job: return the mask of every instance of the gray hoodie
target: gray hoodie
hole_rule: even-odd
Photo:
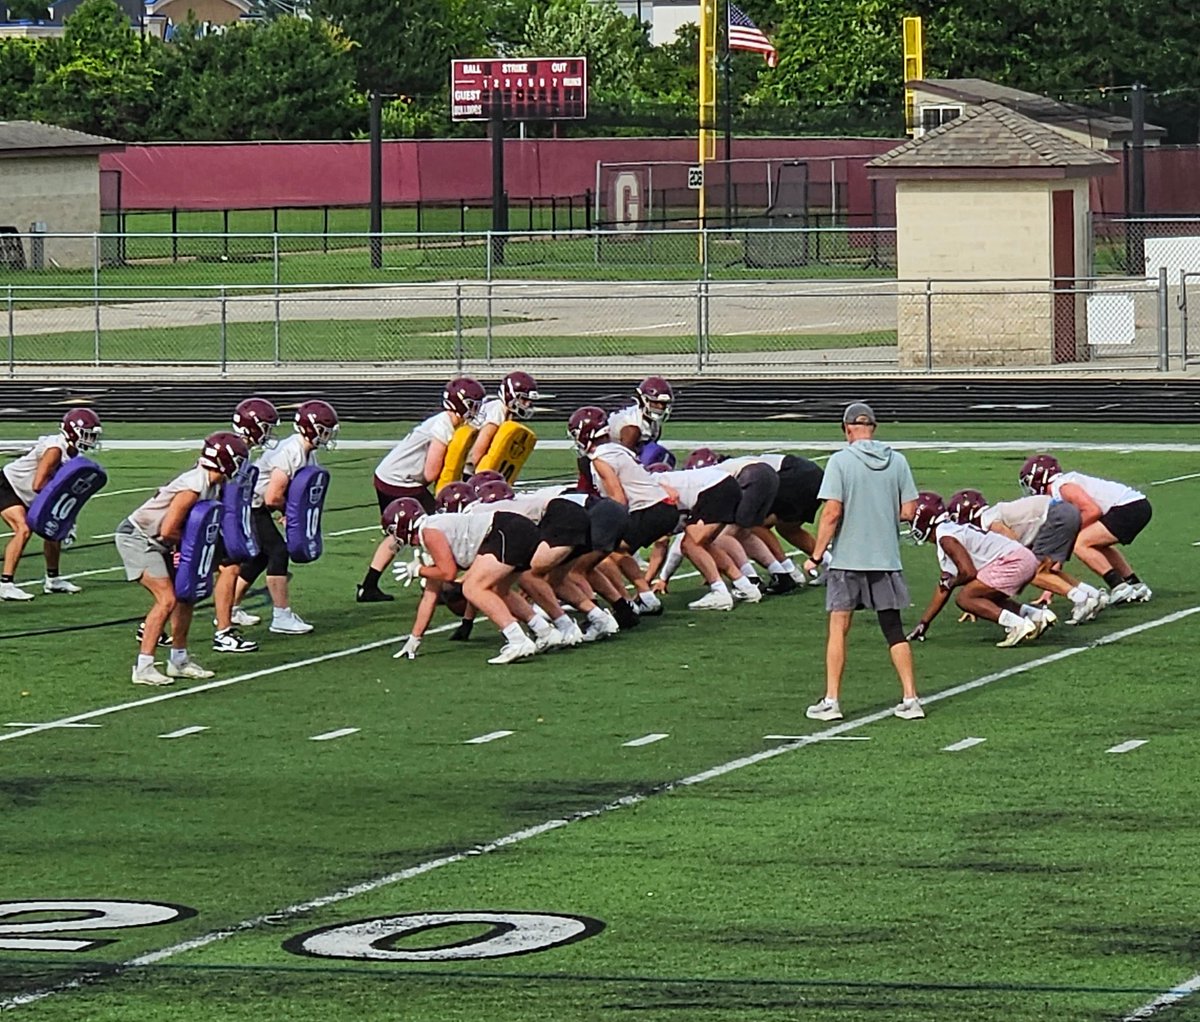
[[[899,510],[902,503],[916,499],[917,489],[907,462],[903,455],[877,440],[857,440],[830,458],[819,494],[820,499],[840,501],[843,506],[842,516],[835,537],[831,569],[869,571],[899,571],[902,567],[899,548]]]

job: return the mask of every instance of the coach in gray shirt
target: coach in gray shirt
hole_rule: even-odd
[[[830,457],[819,494],[824,503],[812,556],[805,564],[806,572],[816,568],[827,549],[833,548],[826,586],[826,608],[830,614],[826,658],[826,696],[807,709],[807,718],[832,722],[843,718],[839,700],[845,657],[846,638],[856,609],[875,610],[903,690],[903,699],[892,712],[902,719],[919,719],[925,715],[916,692],[911,651],[899,613],[911,603],[903,575],[899,546],[899,521],[912,519],[918,493],[906,458],[874,438],[877,420],[870,406],[860,402],[847,405],[843,415],[843,429],[849,446]]]

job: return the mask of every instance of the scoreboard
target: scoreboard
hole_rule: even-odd
[[[502,119],[521,121],[585,119],[587,104],[587,58],[553,58],[507,59],[494,58],[479,60],[452,60],[451,93],[452,121],[486,121],[491,119],[498,108]]]

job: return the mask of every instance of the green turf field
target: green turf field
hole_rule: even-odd
[[[309,637],[280,637],[250,628],[262,651],[234,658],[207,651],[208,613],[199,610],[191,648],[222,683],[159,691],[129,685],[134,626],[148,605],[138,587],[122,583],[109,533],[128,511],[190,461],[192,441],[218,423],[150,428],[105,422],[107,439],[180,438],[179,450],[108,450],[109,487],[83,511],[79,543],[63,555],[85,592],[0,605],[0,762],[6,903],[0,906],[0,1004],[18,1018],[62,1022],[587,1020],[1045,1020],[1200,1019],[1200,995],[1134,1014],[1200,972],[1193,898],[1200,848],[1195,802],[1196,523],[1200,453],[1192,429],[1058,425],[882,426],[881,438],[924,442],[908,455],[919,485],[945,493],[972,484],[994,499],[1013,496],[1026,448],[1108,443],[1110,449],[1060,450],[1064,464],[1138,485],[1154,501],[1155,519],[1129,553],[1156,596],[1013,650],[994,649],[996,626],[957,624],[949,608],[914,652],[929,719],[903,723],[887,715],[899,693],[873,623],[855,625],[840,726],[807,721],[803,709],[822,692],[823,592],[812,590],[719,614],[688,611],[699,580],[676,579],[664,615],[607,642],[500,668],[484,663],[500,644],[485,622],[466,645],[432,633],[414,663],[391,659],[410,623],[416,593],[400,590],[396,603],[356,606],[352,592],[379,537],[371,472],[382,451],[344,446],[323,458],[333,474],[321,561],[295,567],[293,605],[318,627]],[[677,452],[700,440],[762,442],[822,458],[837,428],[785,423],[671,424],[667,435]],[[923,606],[937,575],[931,548],[904,549],[914,601]],[[566,478],[570,453],[539,448],[527,468],[528,478]],[[397,438],[409,424],[343,424],[344,441]],[[5,423],[0,438],[32,438],[34,424]],[[41,577],[35,541],[17,580]],[[546,440],[563,438],[562,423],[533,423]],[[1018,450],[972,447],[1034,437]]]

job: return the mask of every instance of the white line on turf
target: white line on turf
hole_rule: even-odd
[[[86,577],[115,572],[123,570],[123,566],[115,566],[113,567],[87,570],[58,576],[64,579],[72,579]],[[28,588],[32,586],[37,586],[42,584],[44,580],[38,577],[37,579],[16,583],[19,588]]]
[[[622,747],[638,747],[648,745],[670,737],[668,733],[650,733],[635,739],[622,743]]]
[[[491,732],[466,740],[463,744],[484,744],[492,742],[514,734],[512,730],[500,730]]]
[[[1128,740],[1105,750],[1108,753],[1119,754],[1129,752],[1142,746],[1147,744],[1147,740]]]
[[[963,751],[980,744],[984,743],[987,739],[975,737],[968,737],[950,745],[943,747],[942,751],[954,752]]]
[[[1192,473],[1150,482],[1150,485],[1155,486],[1176,482],[1200,478],[1200,473]]]
[[[640,805],[655,796],[709,781],[730,773],[891,718],[891,707],[847,721],[770,749],[744,756],[647,791],[634,792],[605,804],[518,830],[470,848],[434,859],[265,914],[130,959],[106,970],[104,975],[152,964],[213,944],[230,936],[311,912],[455,864],[511,846],[552,831],[620,809]],[[1170,624],[1200,612],[1198,605],[1102,637],[1085,646],[1071,647],[922,697],[926,706],[945,700],[1148,630]],[[7,1010],[83,986],[102,975],[93,971],[55,985],[0,999],[0,1011]],[[1136,1022],[1200,988],[1200,974],[1127,1018],[1121,1022]]]
[[[355,727],[347,727],[312,736],[309,739],[313,741],[328,741],[347,736],[351,734],[357,733],[362,729]]]
[[[95,499],[139,493],[156,491],[157,487],[152,486],[148,487],[140,487],[118,490],[101,492],[94,495],[91,499]]]
[[[162,739],[176,739],[200,733],[209,729],[205,726],[190,726],[157,736]]]
[[[26,728],[56,726],[62,728],[98,728],[103,726],[99,724],[81,723],[49,725],[23,722],[9,722],[3,725],[7,727]]]
[[[368,526],[358,527],[330,532],[324,534],[327,538],[347,535],[370,531],[381,531],[378,524]]]
[[[1165,1009],[1190,996],[1200,990],[1200,972],[1189,979],[1142,1006],[1131,1013],[1122,1017],[1121,1022],[1141,1022],[1146,1019],[1150,1019]]]
[[[763,736],[763,740],[790,741],[798,741],[812,736],[799,735],[769,734]],[[872,739],[868,736],[833,735],[820,739],[824,741],[869,741]]]

